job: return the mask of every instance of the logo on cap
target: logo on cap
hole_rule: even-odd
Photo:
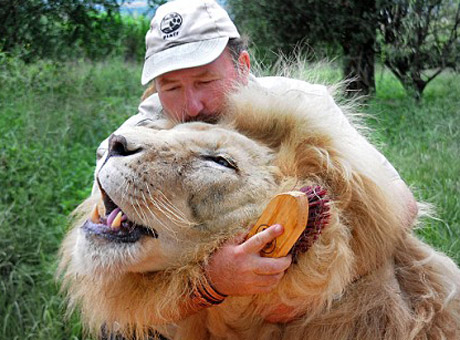
[[[180,14],[179,14],[175,12],[171,12],[164,16],[160,24],[160,29],[163,33],[168,34],[170,34],[174,32],[179,29],[182,24],[183,20]]]

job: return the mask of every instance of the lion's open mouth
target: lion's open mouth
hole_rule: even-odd
[[[83,224],[82,229],[88,234],[103,238],[111,241],[127,243],[133,243],[138,241],[141,237],[146,236],[157,238],[159,236],[154,229],[139,225],[128,219],[128,218],[124,213],[110,198],[104,190],[100,186],[100,188],[105,209],[105,212],[102,217],[97,204],[94,208],[91,217]]]

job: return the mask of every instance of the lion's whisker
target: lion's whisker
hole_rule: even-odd
[[[140,217],[143,222],[142,224],[147,225],[148,223],[148,219],[145,210],[143,209],[142,208],[141,204],[140,199],[144,200],[144,206],[147,206],[147,202],[145,201],[145,197],[142,191],[140,190],[139,190],[142,195],[144,198],[140,197],[142,196],[136,194],[136,203],[142,216],[140,216]],[[137,192],[137,187],[134,189],[136,189],[135,192]]]
[[[149,194],[149,198],[151,199],[152,203],[155,203],[156,207],[167,217],[174,223],[179,226],[183,224],[184,222],[190,225],[189,221],[187,219],[183,213],[181,211],[171,204],[169,210],[167,205],[163,202],[162,202],[158,196],[157,197],[153,196],[147,184],[146,186],[147,190]],[[164,195],[161,191],[157,190],[158,194]]]
[[[155,207],[160,213],[166,217],[168,217],[168,216],[167,212],[165,212],[160,204],[157,200],[152,201],[152,202],[155,206]],[[156,216],[158,221],[169,231],[173,234],[175,235],[177,233],[174,231],[168,226],[157,216]]]
[[[162,196],[159,198],[163,204],[167,207],[168,207],[172,214],[174,214],[179,222],[185,223],[187,226],[191,226],[195,223],[190,222],[185,213],[178,208],[173,204],[170,201],[164,193],[160,191],[157,192]]]
[[[161,207],[158,202],[155,198],[151,193],[147,185],[147,190],[149,194],[150,201],[147,201],[147,200],[144,194],[144,198],[145,205],[149,211],[150,215],[160,224],[168,231],[175,236],[177,232],[175,232],[151,210],[149,206],[149,202],[155,206],[157,210],[158,210],[164,215],[167,217],[169,216],[163,211],[162,211]]]
[[[125,198],[127,194],[128,190],[127,180],[128,179],[124,178],[122,183],[116,188],[116,191],[120,193],[121,197],[121,201],[125,201]]]
[[[184,225],[184,221],[186,223],[188,222],[182,218],[179,216],[178,216],[171,211],[170,210],[165,203],[160,200],[157,200],[158,206],[158,207],[161,211],[171,222],[180,227]]]
[[[149,202],[145,196],[143,192],[142,193],[144,204],[148,211],[151,216],[168,231],[173,234],[175,235],[176,233],[165,223],[150,209]],[[149,194],[150,199],[151,198],[150,202],[154,204],[155,204],[155,201],[153,197]]]
[[[175,210],[178,214],[182,215],[182,216],[185,220],[186,218],[185,214],[172,203],[164,193],[160,190],[158,190],[158,192],[161,196],[163,200],[164,203],[168,204],[171,208],[171,209]]]
[[[174,206],[165,201],[160,197],[158,197],[158,203],[161,204],[165,211],[172,220],[178,225],[185,223],[190,224],[189,222],[183,214]]]
[[[122,201],[124,201],[128,195],[128,191],[129,185],[127,185],[127,180],[128,179],[124,178],[123,183],[120,185],[121,196]],[[123,187],[124,187],[124,190],[121,190]]]
[[[130,200],[131,204],[131,205],[133,208],[137,216],[141,221],[142,219],[142,218],[139,212],[136,207],[137,202],[134,201],[136,201],[135,197],[137,197],[136,194],[136,188],[134,185],[134,194],[131,198]]]

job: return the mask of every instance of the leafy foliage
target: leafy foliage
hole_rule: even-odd
[[[428,83],[441,73],[444,69],[449,67],[454,69],[458,66],[460,59],[460,1],[426,0],[415,0],[413,1],[398,1],[383,9],[381,15],[382,23],[379,28],[382,36],[381,47],[383,61],[401,82],[406,89],[420,100],[423,91]]]
[[[264,0],[258,1],[228,0],[227,4],[234,20],[241,31],[250,35],[251,40],[255,42],[254,47],[259,58],[264,59],[271,63],[276,61],[279,52],[286,54],[290,54],[293,50],[297,48],[301,50],[308,47],[309,44],[315,44],[322,40],[322,36],[326,34],[324,30],[325,26],[321,21],[329,6],[334,6],[333,1],[325,1],[323,5],[313,0],[300,1],[286,0]],[[332,28],[329,33],[335,33]]]
[[[350,80],[348,89],[366,94],[372,93],[375,87],[374,73],[376,56],[380,54],[382,59],[409,91],[419,98],[427,83],[447,67],[458,68],[460,56],[459,23],[459,9],[460,4],[458,0],[348,0],[338,1],[328,0],[324,1],[312,0],[299,1],[289,0],[262,0],[255,2],[249,2],[242,0],[227,0],[228,4],[237,24],[252,37],[257,45],[256,53],[264,59],[273,62],[276,58],[275,52],[281,51],[285,55],[296,53],[305,46],[312,46],[321,48],[325,45],[340,47],[343,58],[343,75]]]
[[[96,25],[101,25],[98,34],[105,28],[105,24],[113,18],[112,14],[117,11],[119,4],[114,0],[101,0],[86,2],[75,0],[65,1],[57,0],[41,1],[43,0],[15,1],[0,0],[0,20],[2,24],[0,28],[0,45],[2,51],[9,52],[15,49],[20,51],[20,55],[26,60],[30,60],[36,57],[44,57],[57,56],[64,51],[67,52],[67,45],[72,45],[80,40],[84,42],[90,39]],[[102,7],[106,8],[107,14],[106,18],[98,18],[98,12]]]
[[[143,16],[135,18],[122,16],[119,12],[120,5],[126,1],[108,0],[40,0],[18,1],[0,0],[0,51],[20,56],[24,61],[33,61],[43,58],[59,60],[72,59],[83,57],[94,60],[105,58],[111,54],[131,59],[141,60],[145,52],[145,34],[149,27],[149,20]],[[152,6],[163,1],[151,1]]]
[[[372,92],[375,87],[374,74],[374,49],[377,25],[377,6],[381,3],[376,0],[352,1],[337,1],[329,0],[325,1],[311,0],[302,1],[266,0],[255,2],[248,2],[241,0],[228,0],[228,4],[237,24],[252,37],[256,44],[264,46],[259,51],[263,58],[273,61],[276,57],[273,53],[279,51],[289,56],[295,49],[302,49],[307,46],[323,47],[324,42],[335,49],[340,48],[344,63],[343,70],[345,76],[351,80],[349,86],[349,90],[360,90],[364,94]]]

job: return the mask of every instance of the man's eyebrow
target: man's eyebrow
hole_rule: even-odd
[[[203,71],[195,76],[194,77],[196,78],[213,75],[215,74],[209,70],[203,70]]]
[[[158,80],[159,85],[162,86],[172,84],[178,81],[178,79],[174,79],[162,78],[160,77]],[[213,76],[214,74],[212,71],[208,70],[203,70],[203,71],[193,76],[193,78],[198,78],[210,76]]]
[[[178,80],[172,80],[165,78],[167,79],[163,78],[160,78],[157,80],[159,85],[161,86],[165,86],[166,85],[171,84],[177,81]]]

